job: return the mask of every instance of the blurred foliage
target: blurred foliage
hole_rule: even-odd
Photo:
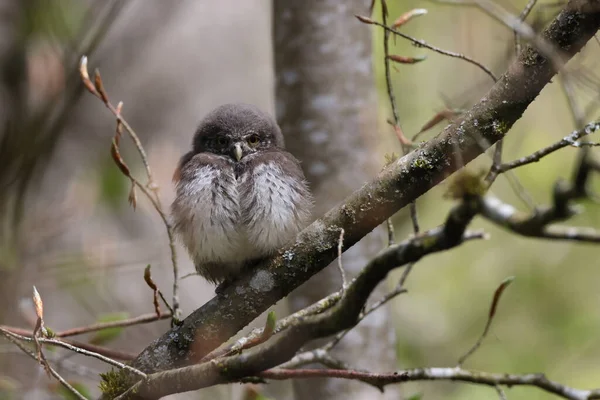
[[[102,157],[96,170],[98,174],[98,181],[100,188],[100,201],[115,210],[127,205],[127,198],[129,189],[127,181],[121,172],[107,152],[106,157]]]
[[[600,293],[597,289],[600,273],[594,262],[597,257],[597,246],[519,237],[478,218],[471,229],[484,228],[492,240],[466,244],[457,249],[427,257],[415,266],[407,282],[408,294],[401,296],[392,303],[397,325],[397,351],[400,368],[456,365],[457,361],[476,341],[485,325],[494,290],[508,276],[515,275],[515,280],[501,300],[489,334],[482,346],[466,363],[465,368],[512,373],[545,372],[548,377],[562,383],[583,388],[598,387],[600,372],[600,340],[597,333],[600,329]],[[408,56],[429,55],[428,60],[416,65],[397,65],[392,75],[403,130],[409,138],[436,113],[446,107],[469,107],[492,85],[488,78],[468,64],[419,49],[399,39],[390,41],[391,53]],[[460,52],[475,58],[499,74],[508,65],[514,40],[511,32],[473,7],[450,6],[427,3],[428,14],[402,27],[402,31],[448,50]],[[508,161],[531,153],[558,140],[576,128],[559,81],[555,80],[533,103],[520,121],[512,128],[505,143],[504,160]],[[534,164],[516,170],[515,174],[538,205],[547,204],[551,199],[553,185],[558,178],[571,179],[578,149],[566,148]],[[493,388],[457,383],[422,382],[403,384],[404,391],[422,393],[423,399],[499,399]],[[442,195],[452,186],[445,182],[416,201],[422,230],[441,224],[454,203]],[[383,122],[390,115],[383,71],[382,33],[375,29],[374,42],[377,78]],[[587,200],[579,202],[583,209],[582,214],[568,221],[564,225],[600,227],[600,204]],[[500,176],[491,189],[492,193],[522,210],[529,210],[513,191],[505,176]],[[504,389],[509,399],[550,400],[556,397],[534,388]],[[557,10],[540,1],[528,21],[543,26]],[[413,7],[424,7],[421,1],[389,2],[390,20]],[[403,210],[395,218],[397,239],[408,237],[412,232]],[[585,97],[586,88],[577,80],[577,99],[581,106],[598,100]],[[469,168],[476,170],[491,164],[491,152],[474,161]],[[518,14],[526,0],[513,4],[501,3]],[[585,50],[598,59],[600,49],[592,44]],[[592,191],[600,189],[598,177],[589,184]],[[393,273],[389,285],[394,286],[402,271]],[[443,128],[443,124],[423,137],[431,138]],[[393,137],[393,131],[389,128],[383,131]],[[573,62],[582,62],[583,55]]]
[[[3,50],[3,56],[0,62],[0,88],[4,91],[1,105],[5,110],[0,129],[0,246],[14,246],[18,236],[16,229],[25,209],[26,194],[36,179],[41,177],[45,171],[43,167],[47,165],[64,133],[68,118],[82,92],[77,63],[81,54],[93,54],[101,39],[115,20],[123,5],[122,1],[114,0],[91,5],[75,0],[27,0],[13,5],[17,17],[10,21],[13,37],[7,38],[8,48]]]
[[[120,336],[123,331],[123,327],[115,327],[101,330],[95,333],[93,337],[88,342],[95,345],[104,345],[116,339]],[[124,320],[130,317],[127,312],[115,312],[101,315],[96,322],[99,323],[114,322]]]
[[[56,388],[56,392],[62,399],[67,400],[78,400],[79,398],[74,394],[63,386],[59,384]],[[70,385],[82,395],[86,398],[90,399],[93,397],[91,393],[88,388],[84,384],[77,382],[69,382]]]
[[[20,385],[17,381],[10,377],[4,375],[0,375],[0,399],[5,400],[10,400],[18,398],[16,395]]]
[[[26,41],[33,36],[51,37],[56,40],[69,42],[76,39],[76,35],[81,31],[86,9],[85,4],[77,0],[61,0],[57,1],[37,0],[31,0],[24,2],[29,4],[22,9],[22,16],[20,24],[20,31]]]

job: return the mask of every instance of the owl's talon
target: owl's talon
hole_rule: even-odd
[[[226,279],[220,283],[215,289],[215,293],[218,295],[222,294],[231,284],[234,281],[230,279]]]

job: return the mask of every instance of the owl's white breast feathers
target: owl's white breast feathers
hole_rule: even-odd
[[[193,175],[179,181],[177,185],[177,197],[172,207],[173,222],[176,230],[192,257],[200,273],[211,280],[218,281],[238,272],[248,260],[261,258],[271,254],[294,238],[307,222],[310,214],[310,198],[305,183],[285,174],[277,164],[267,161],[245,170],[240,176],[236,178],[233,168],[213,165],[205,165],[193,171]]]
[[[304,204],[303,200],[306,194],[300,192],[302,182],[295,181],[284,173],[280,167],[274,163],[269,162],[255,166],[251,176],[244,179],[250,179],[250,186],[249,195],[242,198],[242,208],[249,211],[246,215],[245,227],[250,241],[258,250],[267,254],[281,247],[293,239],[309,218],[310,203]]]
[[[240,250],[241,236],[237,228],[240,219],[239,206],[239,196],[233,172],[227,169],[220,170],[212,166],[205,166],[194,171],[193,179],[180,181],[178,185],[178,191],[184,192],[186,196],[179,196],[173,205],[173,216],[176,229],[180,235],[184,244],[193,256],[195,263],[208,261],[233,262],[242,259],[243,255]]]

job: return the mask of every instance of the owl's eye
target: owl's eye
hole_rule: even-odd
[[[226,137],[220,136],[221,137],[217,137],[216,141],[218,145],[223,147],[227,145],[228,143],[228,139]]]
[[[251,135],[251,136],[247,138],[247,142],[250,146],[254,147],[258,145],[260,141],[258,135]]]

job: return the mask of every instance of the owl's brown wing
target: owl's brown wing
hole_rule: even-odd
[[[191,151],[182,156],[173,174],[172,179],[173,183],[177,184],[180,181],[182,172],[182,168],[185,164],[189,162],[194,155],[194,151]]]
[[[259,152],[249,159],[241,176],[240,197],[242,216],[249,241],[252,245],[266,255],[272,253],[292,240],[301,229],[305,226],[309,219],[312,206],[312,198],[298,161],[289,153],[281,149]]]

